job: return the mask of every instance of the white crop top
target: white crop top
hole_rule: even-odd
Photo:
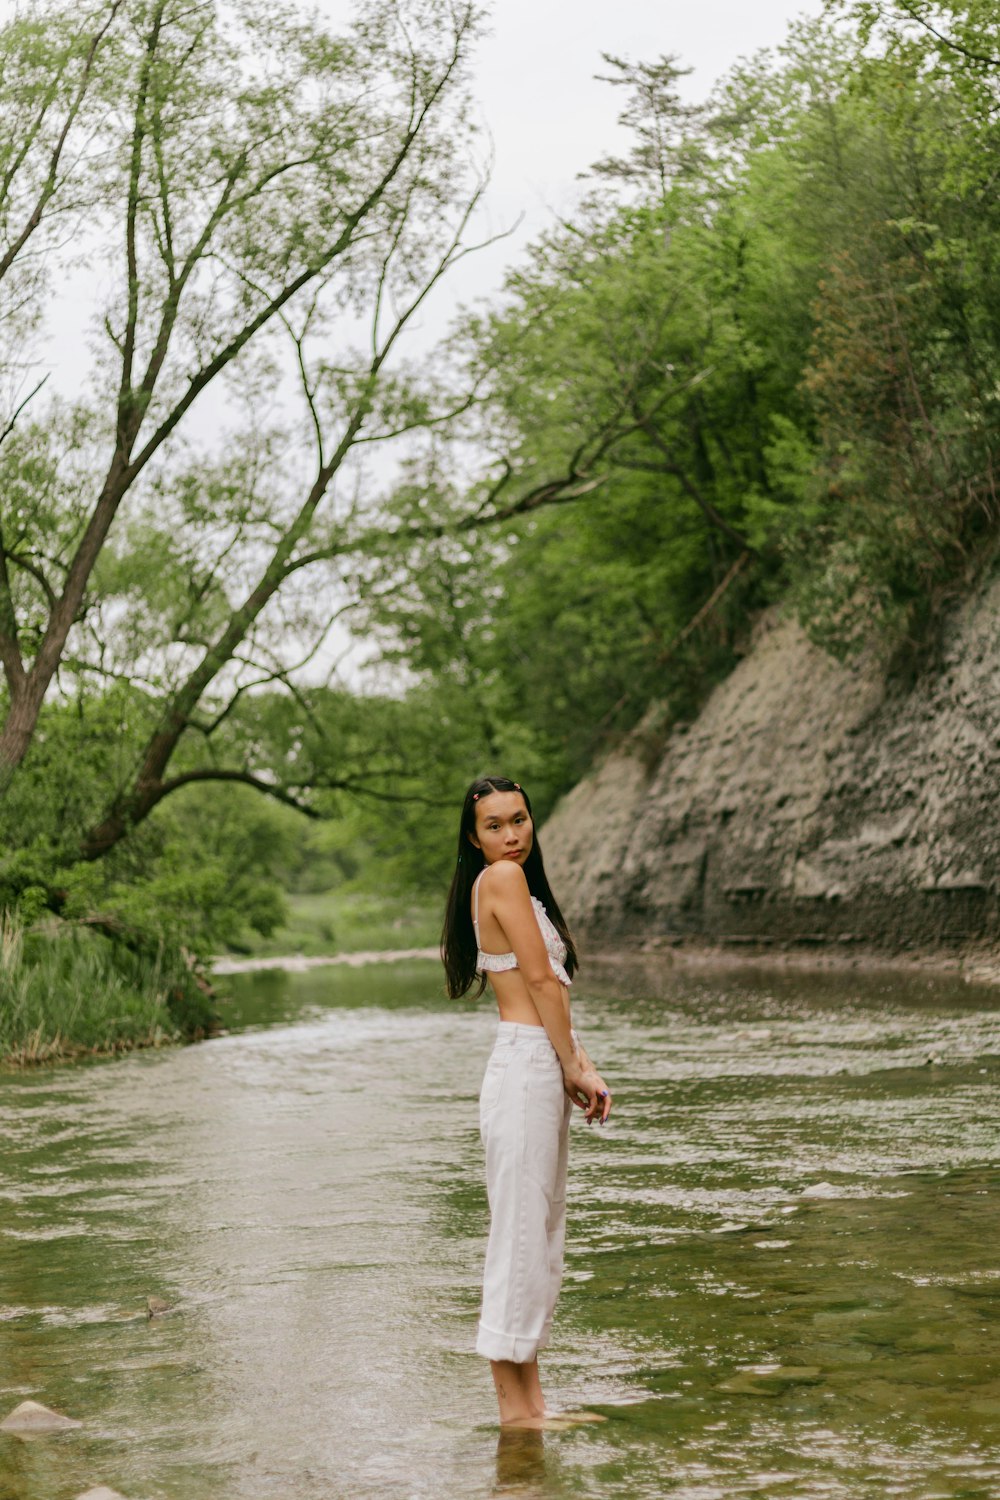
[[[546,913],[543,903],[535,896],[530,897],[553,972],[562,984],[570,986],[571,980],[564,966],[567,955],[566,945],[556,928]],[[477,972],[502,972],[518,968],[517,956],[512,952],[500,954],[483,951],[480,947],[478,913],[478,886],[485,869],[476,878],[473,888],[473,923],[477,944]]]

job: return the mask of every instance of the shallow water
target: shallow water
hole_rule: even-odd
[[[489,1007],[444,1003],[434,964],[232,977],[226,1035],[192,1047],[0,1078],[0,1416],[29,1397],[83,1420],[80,1430],[29,1441],[0,1433],[0,1500],[61,1500],[102,1482],[134,1500],[337,1500],[358,1497],[677,1497],[682,1500],[992,1497],[1000,1495],[1000,1110],[1000,1007],[996,994],[929,980],[679,971],[638,962],[602,969],[577,987],[573,1017],[619,1098],[611,1126],[573,1125],[567,1276],[543,1373],[551,1403],[601,1411],[604,1425],[499,1438],[488,1368],[472,1352],[485,1227],[476,1097],[494,1026]],[[172,1314],[146,1321],[148,1294],[173,1303]]]

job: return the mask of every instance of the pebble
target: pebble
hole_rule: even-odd
[[[54,1411],[35,1401],[26,1400],[16,1407],[0,1424],[0,1430],[10,1432],[36,1434],[61,1431],[82,1426],[81,1422]]]
[[[162,1316],[171,1310],[171,1304],[161,1298],[154,1296],[149,1296],[146,1300],[147,1318],[151,1319],[157,1316]]]

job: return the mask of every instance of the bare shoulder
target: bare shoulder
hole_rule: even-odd
[[[488,883],[491,890],[499,894],[513,893],[522,889],[527,891],[527,881],[523,870],[516,862],[509,860],[498,860],[488,867],[482,878],[484,887]]]

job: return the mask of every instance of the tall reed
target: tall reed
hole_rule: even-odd
[[[156,1046],[180,1039],[185,1026],[178,1016],[176,1001],[190,1002],[190,977],[178,957],[143,958],[123,949],[97,933],[64,924],[27,932],[15,916],[0,913],[0,1058],[9,1063],[24,1065],[90,1053],[111,1053],[139,1046]]]

